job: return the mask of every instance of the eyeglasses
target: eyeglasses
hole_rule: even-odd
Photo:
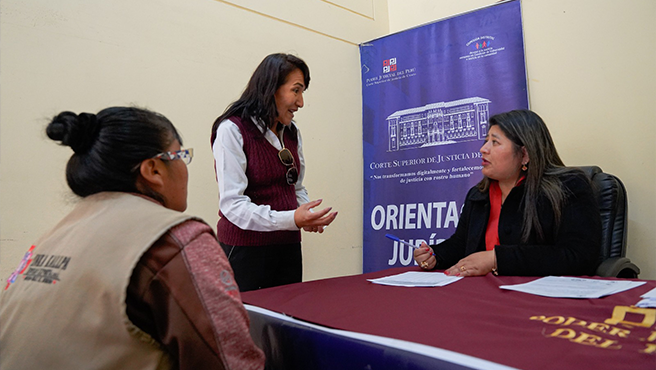
[[[289,149],[284,148],[277,153],[281,161],[285,166],[289,167],[286,174],[286,180],[288,185],[292,185],[296,183],[298,179],[298,171],[295,165],[294,157]]]
[[[191,163],[193,156],[193,151],[193,148],[183,149],[176,151],[159,153],[152,158],[159,158],[166,161],[171,161],[179,159],[183,161],[187,165]]]

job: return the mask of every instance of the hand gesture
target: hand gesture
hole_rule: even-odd
[[[304,204],[298,207],[294,213],[294,220],[298,228],[302,228],[306,231],[311,232],[317,232],[322,233],[327,226],[334,221],[337,215],[337,211],[331,213],[332,207],[325,208],[316,212],[312,208],[319,206],[322,202],[321,198]]]

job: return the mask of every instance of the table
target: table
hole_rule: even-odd
[[[500,285],[524,283],[536,278],[529,277],[505,277],[491,275],[465,278],[448,286],[432,288],[409,288],[375,285],[366,280],[419,269],[405,267],[358,275],[313,281],[243,293],[242,297],[251,318],[251,334],[267,355],[269,369],[522,369],[656,369],[656,310],[631,307],[640,300],[640,295],[656,287],[656,281],[647,281],[644,285],[625,292],[597,299],[565,299],[540,297],[524,293],[499,289]]]

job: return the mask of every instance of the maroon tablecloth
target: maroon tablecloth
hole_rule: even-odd
[[[647,281],[644,285],[625,292],[597,299],[568,299],[540,297],[524,293],[499,289],[500,285],[523,283],[535,279],[527,277],[504,277],[491,275],[466,278],[445,287],[425,288],[412,288],[384,286],[371,283],[366,280],[419,269],[415,268],[395,268],[373,273],[307,282],[243,293],[241,298],[246,303],[289,315],[295,318],[333,328],[405,340],[454,351],[510,366],[525,369],[656,369],[656,309],[638,309],[633,307],[640,299],[640,295],[656,287],[656,281]]]

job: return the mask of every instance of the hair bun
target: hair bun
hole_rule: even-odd
[[[55,141],[59,141],[64,145],[70,146],[76,154],[82,154],[86,153],[90,150],[97,138],[100,130],[100,126],[97,121],[95,114],[87,113],[81,113],[78,115],[72,112],[67,111],[59,114],[52,120],[46,129],[47,136]]]

